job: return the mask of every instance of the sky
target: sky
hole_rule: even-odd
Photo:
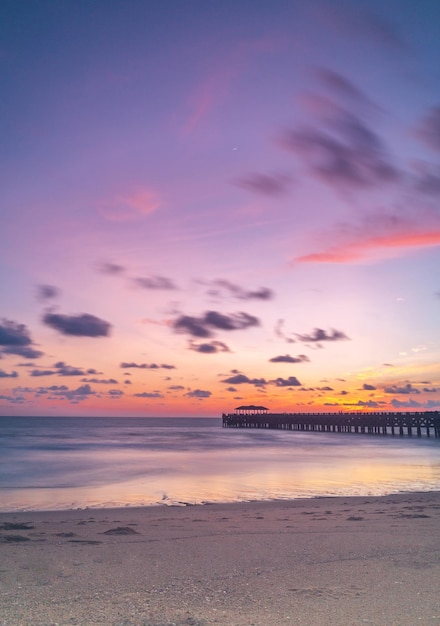
[[[2,0],[0,12],[0,415],[169,416],[220,416],[240,405],[258,404],[275,411],[439,410],[440,402],[440,5],[437,0],[220,0]]]

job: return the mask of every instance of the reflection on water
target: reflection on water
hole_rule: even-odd
[[[190,419],[36,418],[0,418],[0,510],[80,508],[85,507],[222,502],[336,495],[376,495],[401,491],[440,490],[440,440],[388,436],[222,429],[220,420]]]

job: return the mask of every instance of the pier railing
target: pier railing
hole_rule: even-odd
[[[412,436],[429,436],[440,437],[440,411],[412,412],[360,412],[348,413],[341,412],[335,413],[251,413],[245,414],[241,412],[222,415],[223,428],[247,428],[326,432]]]

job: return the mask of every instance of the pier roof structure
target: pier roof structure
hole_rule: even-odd
[[[237,407],[234,409],[235,413],[242,414],[263,414],[267,413],[268,410],[269,409],[263,406],[251,405],[242,405],[244,406]]]

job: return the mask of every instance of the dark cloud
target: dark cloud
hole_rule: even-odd
[[[120,390],[114,389],[108,391],[108,396],[110,396],[112,398],[119,398],[123,396],[124,394],[124,392]]]
[[[240,312],[228,315],[215,311],[206,311],[202,317],[197,317],[182,315],[173,322],[174,331],[187,333],[195,337],[202,338],[210,338],[212,335],[212,330],[221,330],[228,331],[245,329],[254,326],[258,326],[260,322],[257,318],[244,312]]]
[[[244,289],[244,288],[225,279],[217,279],[208,284],[209,288],[208,295],[216,297],[220,297],[226,292],[228,295],[241,300],[250,300],[254,299],[259,300],[269,300],[273,298],[273,291],[267,287],[263,287],[253,290]]]
[[[440,391],[440,389],[438,388],[429,388],[425,387],[424,389],[423,387],[423,391],[427,393],[432,393]]]
[[[271,196],[277,196],[284,195],[287,191],[291,181],[290,177],[284,174],[261,174],[255,173],[247,176],[236,181],[237,185],[248,190],[262,195]]]
[[[19,395],[14,396],[0,395],[0,400],[3,400],[12,404],[23,404],[26,400],[24,396],[17,396]]]
[[[151,363],[152,364],[143,363],[139,364],[134,362],[121,362],[120,367],[124,369],[134,368],[141,369],[175,369],[174,365],[165,364],[161,364]]]
[[[54,364],[54,368],[56,368],[56,373],[61,376],[81,376],[87,373],[83,370],[74,366],[71,366],[62,361],[60,361]]]
[[[184,386],[180,385],[172,385],[167,388],[174,391],[184,390],[185,388]]]
[[[171,279],[166,277],[158,276],[152,276],[150,277],[139,277],[133,279],[134,284],[139,287],[144,289],[155,290],[173,290],[177,289],[177,288]]]
[[[45,354],[41,350],[37,350],[30,346],[18,346],[12,347],[5,348],[3,351],[4,354],[10,354],[25,357],[23,358],[35,359],[39,358]]]
[[[284,330],[284,326],[285,322],[283,319],[279,319],[276,324],[274,331],[276,336],[282,339],[288,343],[295,343],[294,339],[285,334]]]
[[[363,39],[367,42],[376,45],[378,44],[400,53],[408,51],[408,45],[397,27],[391,22],[371,9],[368,4],[363,7],[356,3],[347,2],[331,3],[322,2],[318,5],[321,16],[326,20],[327,25],[353,38],[359,43],[359,38]]]
[[[212,394],[212,392],[205,390],[196,389],[185,394],[188,397],[192,397],[201,399],[210,397]]]
[[[119,275],[123,274],[126,270],[127,269],[123,266],[112,262],[103,262],[99,267],[99,271],[102,273],[110,275]]]
[[[387,151],[380,137],[358,118],[350,113],[341,111],[336,118],[328,122],[326,130],[311,127],[300,130],[294,130],[286,132],[281,142],[284,147],[298,155],[304,161],[315,176],[336,190],[344,192],[348,190],[356,191],[380,186],[386,183],[398,181],[400,175],[387,156]]]
[[[415,181],[415,190],[425,195],[435,198],[440,195],[440,168],[433,166],[425,165],[420,168]]]
[[[0,370],[0,378],[16,378],[18,377],[18,373],[15,371],[8,373],[1,369]]]
[[[51,370],[37,369],[30,371],[30,376],[35,377],[41,377],[55,375],[57,371]]]
[[[23,324],[20,324],[10,320],[3,319],[0,328],[0,346],[14,347],[17,346],[26,346],[32,343],[27,327]]]
[[[156,391],[154,392],[147,392],[132,394],[135,396],[133,397],[148,398],[163,398],[163,396],[160,392]]]
[[[355,104],[372,104],[367,96],[350,80],[338,73],[328,68],[322,67],[316,68],[316,73],[322,84],[339,96],[346,100],[348,100]]]
[[[276,379],[270,382],[274,384],[278,387],[286,387],[301,386],[301,384],[295,376],[290,376],[289,378],[285,379],[279,377]]]
[[[384,404],[373,400],[364,401],[362,400],[358,400],[358,402],[354,405],[352,406],[359,406],[369,408],[377,408],[382,404]]]
[[[418,133],[419,136],[427,146],[437,151],[440,151],[440,106],[433,108],[426,114],[421,123]]]
[[[423,403],[413,400],[412,399],[408,401],[401,401],[397,399],[392,399],[391,401],[391,405],[395,408],[419,408],[423,407]]]
[[[37,350],[32,347],[33,343],[29,331],[25,325],[7,319],[3,319],[0,325],[0,350],[5,354],[11,354],[21,356],[25,358],[35,359],[42,356],[43,352]]]
[[[301,341],[307,343],[319,343],[328,341],[332,341],[349,340],[346,334],[340,331],[333,329],[329,332],[319,328],[315,328],[310,334],[296,334],[296,337]]]
[[[88,378],[85,378],[81,379],[81,382],[96,384],[118,384],[118,381],[115,379],[108,379]]]
[[[255,317],[244,312],[240,312],[230,315],[226,315],[216,311],[209,311],[205,313],[204,320],[207,325],[217,329],[228,331],[235,330],[246,329],[246,328],[259,325],[259,320]]]
[[[308,362],[311,360],[305,355],[298,355],[297,357],[293,357],[287,354],[285,355],[280,355],[269,359],[269,362],[278,363],[297,363]]]
[[[420,394],[420,390],[414,387],[413,387],[411,383],[407,383],[405,386],[399,387],[395,385],[383,388],[385,393],[394,394]]]
[[[111,324],[93,315],[85,313],[71,316],[47,312],[42,319],[44,323],[65,335],[73,336],[92,337],[106,337],[110,335]]]
[[[173,322],[173,327],[176,332],[180,332],[187,333],[195,337],[202,338],[208,338],[212,336],[212,332],[205,325],[205,321],[201,318],[193,317],[195,316],[182,315]]]
[[[64,376],[83,376],[88,374],[90,375],[100,373],[95,370],[96,369],[90,368],[86,370],[73,366],[67,364],[62,361],[59,361],[53,365],[53,369],[45,369],[47,370],[39,369],[31,370],[30,375],[36,377],[55,375]]]
[[[37,296],[39,300],[44,301],[50,300],[56,298],[60,295],[61,291],[57,287],[49,285],[37,285]]]
[[[268,383],[264,378],[256,379],[258,378],[251,379],[243,374],[237,374],[227,378],[221,381],[221,382],[234,385],[243,384],[248,384],[253,385],[257,387],[263,387]]]
[[[42,388],[39,389],[39,393],[44,393],[44,391],[50,393],[49,399],[57,398],[62,397],[68,400],[73,403],[77,403],[85,399],[90,396],[97,395],[91,388],[89,384],[86,384],[70,391],[65,385],[59,386],[53,386],[46,389]]]
[[[222,342],[218,341],[211,341],[206,343],[197,344],[193,342],[190,342],[190,349],[200,353],[211,354],[221,352],[230,352],[230,350],[226,344]]]
[[[370,384],[364,383],[362,388],[363,390],[367,390],[371,391],[376,390],[376,387]]]

